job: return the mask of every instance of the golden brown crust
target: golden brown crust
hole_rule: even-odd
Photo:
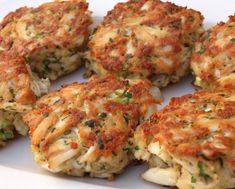
[[[37,98],[48,91],[49,84],[48,80],[40,79],[35,75],[31,71],[30,67],[26,62],[24,58],[14,51],[7,51],[3,52],[0,52],[0,145],[5,144],[5,141],[14,138],[15,134],[18,133],[22,135],[27,135],[27,128],[22,120],[22,115],[32,109],[33,104],[35,103]]]
[[[82,0],[71,0],[69,1],[58,1],[44,4],[36,8],[23,7],[18,9],[14,12],[9,13],[3,20],[0,25],[0,51],[13,49],[23,56],[27,58],[27,60],[31,65],[33,69],[39,72],[42,76],[50,77],[51,79],[55,79],[59,76],[72,71],[80,65],[80,56],[78,57],[77,53],[84,49],[84,45],[86,44],[89,33],[89,26],[91,22],[90,12],[88,10],[88,4]],[[54,71],[55,73],[51,73],[48,71]],[[44,58],[42,61],[40,57]],[[77,61],[74,61],[75,57]]]
[[[234,161],[235,153],[233,152],[233,148],[235,141],[235,131],[233,126],[235,125],[235,98],[234,94],[222,92],[212,93],[203,91],[177,98],[172,98],[168,106],[167,106],[162,110],[156,113],[151,117],[150,122],[146,122],[139,127],[143,133],[144,138],[147,138],[152,141],[159,142],[168,152],[174,156],[182,158],[194,157],[198,160],[202,160],[206,159],[211,162],[220,158],[230,167],[234,167]]]
[[[211,28],[207,31],[201,36],[199,41],[196,45],[196,48],[192,58],[191,65],[195,75],[197,76],[196,84],[203,88],[207,90],[235,90],[235,73],[234,75],[235,67],[234,63],[235,59],[235,15],[229,17],[229,19],[226,23],[222,22],[219,23],[215,26]]]
[[[89,82],[83,83],[76,83],[65,86],[59,91],[52,92],[40,99],[36,104],[35,109],[25,115],[24,120],[30,128],[30,134],[33,151],[37,154],[40,150],[40,157],[38,162],[42,164],[48,163],[48,168],[53,171],[57,170],[71,174],[81,176],[81,174],[70,173],[80,169],[82,173],[86,172],[100,176],[105,173],[109,176],[113,173],[118,173],[130,161],[131,157],[129,150],[124,150],[130,146],[128,142],[133,134],[133,132],[141,118],[143,118],[148,111],[149,108],[158,102],[153,98],[149,92],[150,86],[149,82],[141,80],[131,81],[118,79],[112,76],[108,76],[103,78],[92,77]],[[91,159],[86,160],[87,164],[94,166],[93,164],[105,162],[108,166],[120,168],[105,168],[100,172],[94,169],[89,171],[84,165],[79,169],[74,167],[72,163],[67,165],[61,163],[55,167],[56,154],[61,154],[67,152],[62,150],[54,154],[51,151],[59,141],[64,139],[69,146],[67,151],[77,149],[75,157],[90,153],[88,149],[92,149],[92,153],[89,155]],[[110,165],[110,161],[117,159],[118,157],[122,159],[120,165]],[[62,149],[64,144],[56,145],[56,148]]]
[[[168,2],[166,3],[156,0],[145,0],[137,1],[131,0],[125,3],[120,3],[115,6],[113,10],[109,11],[103,22],[97,27],[97,30],[89,42],[90,52],[90,66],[88,63],[88,67],[100,75],[104,75],[110,73],[125,77],[131,76],[135,76],[148,78],[154,75],[161,76],[162,74],[170,77],[175,74],[181,77],[186,74],[188,67],[188,60],[193,43],[199,34],[200,32],[203,19],[202,15],[198,12],[191,9],[187,9]],[[173,82],[173,76],[170,80]]]
[[[0,104],[3,104],[7,102],[15,102],[24,105],[32,105],[36,100],[36,96],[33,91],[32,91],[30,82],[31,80],[30,75],[27,69],[25,60],[15,52],[2,52],[4,53],[0,53],[0,93],[1,99]]]
[[[1,34],[1,40],[4,44],[4,41],[9,41],[8,45],[1,45],[4,49],[8,49],[15,48],[24,55],[34,52],[42,48],[47,47],[55,47],[57,45],[63,48],[65,48],[72,44],[74,45],[77,43],[73,42],[79,39],[77,38],[82,35],[88,36],[87,29],[90,24],[88,11],[87,13],[88,4],[81,1],[74,1],[63,1],[59,2],[47,3],[42,5],[37,8],[29,8],[25,7],[17,9],[16,11],[10,13],[5,17],[0,26]],[[80,11],[72,12],[74,17],[70,19],[66,19],[65,15],[70,13],[73,9],[77,9]],[[62,28],[63,25],[67,27],[68,28]],[[19,35],[22,31],[24,35]],[[28,30],[28,34],[24,33]],[[40,38],[41,40],[36,39]]]

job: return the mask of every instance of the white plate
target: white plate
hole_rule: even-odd
[[[101,179],[68,177],[59,175],[53,175],[45,171],[41,167],[34,163],[32,153],[31,155],[29,140],[26,138],[19,138],[9,143],[6,148],[0,149],[0,188],[5,189],[11,188],[24,189],[30,188],[41,189],[81,189],[85,188],[87,189],[94,188],[98,189],[109,188],[137,189],[141,188],[148,189],[162,189],[163,187],[146,182],[141,179],[140,174],[146,169],[146,165],[130,166],[126,169],[124,173],[119,176],[112,182]],[[209,0],[205,1],[191,0],[171,0],[179,5],[187,6],[201,11],[205,18],[205,26],[208,27],[217,23],[217,22],[227,20],[228,15],[234,14],[235,10],[234,8],[235,4],[234,0]],[[191,84],[194,77],[190,76],[185,78],[179,83],[170,86],[163,90],[163,94],[165,99],[163,106],[167,103],[172,96],[180,96],[191,92],[194,90]],[[0,20],[10,11],[12,11],[19,7],[27,5],[30,6],[36,6],[47,1],[45,0],[0,0]],[[120,0],[89,0],[90,8],[93,12],[93,16],[96,23],[100,21],[107,11],[111,9]],[[72,74],[62,78],[53,84],[51,90],[59,88],[62,84],[71,83],[75,81],[82,81],[82,72],[85,70],[80,70]]]

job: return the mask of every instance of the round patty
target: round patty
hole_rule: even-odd
[[[88,83],[75,83],[64,87],[58,91],[50,93],[37,101],[36,106],[31,112],[24,116],[24,121],[29,125],[32,145],[32,149],[34,153],[36,162],[40,164],[45,168],[53,172],[62,172],[71,175],[82,176],[86,173],[93,177],[111,178],[115,174],[120,173],[133,158],[131,151],[133,143],[132,141],[133,133],[138,123],[146,119],[156,108],[156,104],[158,100],[153,98],[152,93],[156,96],[160,91],[156,88],[150,89],[150,83],[146,81],[140,80],[131,81],[118,79],[114,77],[111,76],[103,78],[92,78]]]
[[[0,51],[5,51],[11,49],[13,49],[26,58],[27,62],[30,64],[32,69],[40,74],[41,77],[45,77],[54,80],[60,76],[69,73],[82,65],[81,59],[82,53],[86,44],[89,33],[88,29],[91,22],[90,12],[88,10],[88,4],[82,0],[70,0],[68,1],[57,1],[44,4],[36,8],[21,7],[14,12],[9,13],[0,24]]]
[[[191,65],[193,71],[196,76],[195,84],[199,86],[204,89],[212,91],[217,90],[235,90],[235,15],[229,17],[229,20],[225,23],[221,22],[207,31],[201,36],[199,41],[196,45],[195,51],[192,58]]]
[[[88,56],[88,62],[86,65],[88,72],[94,72],[99,75],[114,74],[126,78],[145,78],[153,80],[155,85],[161,87],[165,87],[168,83],[177,81],[188,72],[191,49],[195,40],[197,39],[202,30],[202,26],[203,16],[198,12],[194,10],[181,7],[169,2],[164,3],[157,0],[141,0],[139,1],[131,0],[125,3],[120,3],[115,6],[113,10],[109,11],[103,22],[97,28],[94,34],[92,35],[88,45],[90,49]]]
[[[235,153],[234,149],[235,141],[235,95],[232,93],[222,92],[212,93],[204,92],[198,92],[177,98],[172,98],[171,102],[162,110],[152,115],[150,120],[139,126],[135,134],[135,145],[138,150],[135,151],[135,157],[149,162],[150,168],[143,175],[143,179],[163,185],[176,186],[181,189],[189,188],[190,189],[199,189],[203,188],[210,189],[223,189],[235,187]]]
[[[14,52],[2,52],[0,55],[0,145],[4,144],[6,140],[14,138],[16,131],[21,134],[25,135],[27,133],[27,129],[24,124],[22,120],[22,115],[27,111],[31,110],[33,104],[37,98],[48,91],[49,83],[48,79],[40,79],[31,71],[29,66],[21,56]]]

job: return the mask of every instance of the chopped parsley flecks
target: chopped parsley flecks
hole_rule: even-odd
[[[129,104],[130,100],[132,97],[132,93],[129,92],[125,90],[116,90],[111,96],[112,100],[117,103],[124,104],[126,105]]]
[[[98,117],[102,118],[106,118],[107,117],[107,113],[103,112],[102,112],[98,114]]]
[[[44,114],[43,112],[43,117],[45,118],[49,116],[49,112],[45,112]]]
[[[197,180],[193,175],[191,178],[191,183],[196,183],[197,181]]]
[[[234,43],[235,43],[235,38],[231,38],[230,41]]]
[[[129,58],[133,58],[134,56],[131,54],[126,54],[126,56],[129,60]]]
[[[9,90],[12,96],[14,97],[14,92],[13,88],[10,88]]]
[[[134,150],[135,149],[137,152],[139,150],[139,146],[135,146]]]
[[[65,146],[69,145],[68,141],[66,140],[64,140],[64,145],[67,145]]]
[[[7,130],[9,131],[0,131],[0,140],[6,140],[11,139],[15,136],[14,135],[13,131]]]
[[[124,97],[131,98],[132,98],[132,94],[128,92],[125,92],[124,95]]]
[[[51,131],[52,134],[56,129],[57,128],[52,128]]]
[[[97,28],[94,28],[91,33],[91,35],[93,35],[97,32]]]
[[[95,127],[96,123],[96,121],[91,119],[92,120],[85,121],[85,125],[91,128]]]
[[[109,38],[109,42],[112,43],[113,41],[113,39],[111,38]]]
[[[124,71],[120,71],[117,75],[120,77],[127,78],[129,74],[130,73],[126,70],[122,70]],[[124,63],[124,65],[125,65],[125,64]]]
[[[43,59],[43,64],[47,69],[48,67],[51,62],[50,60],[46,59],[44,61]]]
[[[199,172],[199,176],[202,177],[206,178],[209,177],[205,172],[204,169],[203,164],[200,160],[197,165],[198,167]]]
[[[130,120],[130,116],[128,114],[124,114],[123,117],[124,118],[126,123],[128,124]]]
[[[105,147],[103,143],[102,138],[98,138],[97,144],[100,149],[104,149],[104,147]]]
[[[198,52],[197,50],[198,55],[199,54],[203,54],[205,51],[205,47],[203,45]]]

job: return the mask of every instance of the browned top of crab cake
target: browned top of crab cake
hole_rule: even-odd
[[[16,53],[12,52],[2,52],[4,53],[0,53],[0,96],[1,98],[0,103],[0,107],[3,108],[6,106],[9,106],[9,104],[14,103],[25,105],[29,105],[35,102],[36,100],[36,96],[32,90],[31,87],[31,80],[29,71],[26,64],[25,60]]]
[[[197,44],[196,43],[196,47],[192,60],[191,65],[194,72],[197,77],[196,80],[196,84],[200,86],[205,89],[214,90],[235,90],[235,15],[229,17],[229,20],[225,23],[221,22],[204,33]]]
[[[88,35],[88,27],[91,23],[90,13],[87,9],[88,5],[85,1],[81,0],[71,0],[69,1],[57,1],[43,4],[37,8],[30,8],[26,7],[20,8],[15,11],[8,14],[3,20],[0,25],[0,50],[16,49],[19,53],[28,55],[28,53],[34,53],[41,50],[45,48],[49,49],[54,48],[75,48],[80,46]]]
[[[184,75],[187,69],[188,60],[190,53],[190,49],[194,41],[201,31],[201,28],[203,17],[200,13],[194,10],[181,7],[169,2],[165,3],[157,0],[143,0],[137,1],[131,0],[125,3],[120,3],[115,6],[113,10],[109,11],[103,22],[97,27],[97,31],[93,35],[89,43],[91,60],[97,63],[91,64],[94,70],[100,74],[103,75],[109,72],[124,76],[132,75],[148,77],[154,74],[170,74],[174,73],[178,70],[184,73],[177,73],[181,76]]]
[[[111,76],[103,78],[92,78],[89,82],[83,83],[76,83],[65,86],[58,91],[50,93],[37,101],[35,109],[27,114],[24,118],[30,129],[30,134],[33,146],[40,145],[48,158],[52,155],[51,153],[50,144],[56,145],[58,140],[65,137],[66,133],[70,133],[75,129],[80,129],[76,134],[76,138],[68,138],[68,142],[72,149],[77,148],[82,148],[81,145],[95,148],[94,156],[104,155],[106,157],[111,155],[119,150],[122,150],[123,145],[125,144],[141,117],[144,117],[148,111],[149,107],[157,102],[149,93],[150,83],[146,81],[140,80],[135,81],[121,80]]]
[[[197,159],[206,158],[204,159],[211,160],[221,158],[229,166],[235,167],[235,154],[234,150],[235,138],[235,131],[234,127],[235,123],[235,95],[231,93],[220,92],[216,93],[202,92],[196,92],[196,93],[176,98],[172,98],[168,106],[167,106],[162,110],[156,113],[151,117],[150,122],[146,122],[140,126],[143,133],[144,138],[158,142],[168,151],[172,154],[179,157],[193,157]]]
[[[48,91],[49,83],[48,79],[39,79],[35,74],[31,72],[31,70],[25,60],[25,59],[20,56],[15,52],[12,51],[0,52],[0,109],[8,110],[15,112],[24,112],[30,110],[32,105],[36,100],[38,96],[40,96]]]

